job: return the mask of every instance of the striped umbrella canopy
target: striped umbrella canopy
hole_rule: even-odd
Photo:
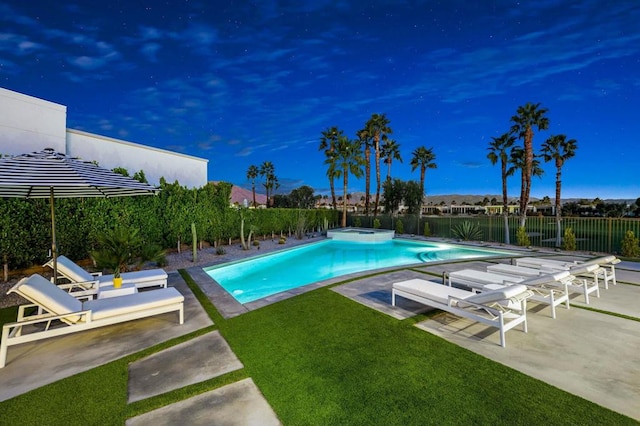
[[[57,277],[57,251],[55,231],[55,207],[54,198],[116,197],[156,194],[160,190],[149,185],[100,167],[94,163],[81,160],[67,156],[49,148],[42,151],[10,157],[0,158],[0,197],[9,198],[50,198],[52,229],[52,251],[54,270],[54,281]]]

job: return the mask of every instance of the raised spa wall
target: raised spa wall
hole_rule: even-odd
[[[327,237],[334,240],[341,241],[375,242],[388,241],[393,239],[395,235],[395,231],[391,230],[387,230],[363,228],[341,228],[327,231]]]

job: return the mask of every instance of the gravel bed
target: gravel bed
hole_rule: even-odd
[[[279,244],[279,238],[272,239],[270,238],[265,239],[259,238],[260,246],[251,246],[250,250],[242,250],[240,243],[220,246],[224,249],[224,254],[220,255],[216,253],[217,249],[213,247],[207,247],[197,251],[197,262],[193,262],[193,254],[190,249],[184,250],[180,253],[176,251],[168,253],[166,257],[168,263],[163,269],[168,272],[172,272],[181,269],[197,266],[209,266],[237,260],[252,256],[256,256],[278,250],[281,250],[312,242],[320,241],[324,237],[314,237],[300,240],[293,238],[287,239],[285,244]],[[28,302],[22,298],[14,294],[6,294],[16,282],[23,277],[17,276],[12,278],[7,282],[0,282],[0,308],[4,308],[21,304]],[[52,274],[47,270],[41,270],[40,274],[48,278]],[[149,265],[146,269],[151,269],[157,267],[153,265]]]

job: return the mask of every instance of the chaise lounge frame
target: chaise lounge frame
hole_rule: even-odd
[[[0,346],[0,369],[5,366],[8,347],[20,344],[83,331],[177,311],[180,325],[184,323],[184,297],[174,288],[159,289],[130,295],[98,300],[91,300],[83,303],[39,275],[35,274],[18,282],[8,293],[14,292],[32,302],[18,307],[17,321],[3,325]],[[36,314],[27,314],[28,308],[37,308]]]
[[[398,296],[448,312],[452,314],[488,325],[499,329],[500,337],[500,346],[506,347],[506,332],[521,324],[524,332],[527,332],[526,301],[532,294],[526,287],[517,285],[507,287],[478,294],[473,292],[446,286],[435,282],[421,279],[413,279],[405,281],[394,283],[392,289],[392,306],[396,306],[396,297]],[[446,293],[447,303],[443,303],[442,299]]]

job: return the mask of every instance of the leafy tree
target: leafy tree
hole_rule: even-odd
[[[556,236],[556,247],[561,246],[561,179],[562,167],[566,161],[574,156],[577,148],[577,142],[574,138],[568,140],[564,134],[552,136],[542,145],[542,152],[545,162],[555,161],[556,173],[555,202]]]
[[[143,170],[141,170],[139,171],[134,173],[133,178],[133,179],[138,181],[142,183],[148,183],[148,181],[145,174]]]
[[[346,228],[347,206],[347,199],[348,177],[350,173],[357,178],[362,177],[362,165],[364,164],[364,160],[362,157],[362,152],[359,141],[351,141],[344,135],[339,137],[336,147],[336,159],[337,168],[340,172],[340,175],[343,179],[343,205],[342,226]]]
[[[408,214],[417,214],[421,211],[423,196],[422,188],[417,181],[411,180],[405,183],[404,203],[407,208]]]
[[[252,198],[253,196],[252,202],[253,207],[257,207],[256,198],[256,190],[255,188],[256,180],[259,175],[260,171],[258,167],[254,165],[250,165],[248,169],[246,174],[247,178],[251,183],[252,191]]]
[[[378,114],[374,113],[365,125],[365,130],[366,128],[368,133],[373,139],[373,145],[375,157],[376,181],[376,195],[374,207],[374,217],[377,216],[380,196],[381,182],[380,162],[381,156],[381,141],[385,141],[388,139],[388,135],[392,133],[392,130],[389,126],[390,121],[385,114]]]
[[[384,162],[388,166],[387,173],[387,180],[391,180],[391,166],[393,160],[403,161],[399,149],[399,145],[394,139],[388,139],[383,142],[381,150],[381,156]]]
[[[290,200],[290,204],[294,207],[302,209],[312,209],[315,204],[314,189],[308,186],[304,185],[291,191],[289,195]]]
[[[421,198],[420,203],[422,203],[422,200],[425,194],[424,185],[424,181],[425,177],[426,169],[430,168],[433,169],[437,168],[437,164],[434,161],[436,157],[433,152],[433,148],[426,149],[424,146],[422,146],[413,151],[411,162],[412,170],[413,172],[416,168],[420,168],[420,184]]]
[[[329,165],[327,172],[327,176],[329,180],[332,199],[333,210],[337,209],[335,189],[336,168],[335,165],[335,147],[339,137],[344,135],[343,131],[334,126],[325,130],[321,134],[321,139],[320,141],[319,150],[324,151],[326,158],[325,163]]]
[[[505,243],[510,245],[510,240],[508,218],[508,199],[507,186],[509,151],[513,146],[515,142],[515,137],[506,133],[499,137],[492,137],[492,141],[489,146],[490,153],[486,155],[494,166],[500,160],[501,168],[502,189],[503,201],[503,213],[505,232]]]
[[[524,141],[524,163],[522,169],[522,180],[520,202],[520,226],[524,228],[526,221],[526,213],[529,202],[531,186],[531,181],[533,174],[534,151],[533,146],[534,126],[538,130],[546,130],[549,125],[549,120],[545,115],[548,111],[548,109],[540,107],[540,103],[536,104],[528,103],[523,106],[518,107],[516,115],[511,118],[513,124],[511,128],[511,133]]]
[[[383,204],[386,212],[393,216],[397,211],[404,198],[405,194],[405,183],[400,179],[397,178],[392,181],[391,179],[387,179],[383,184]]]

